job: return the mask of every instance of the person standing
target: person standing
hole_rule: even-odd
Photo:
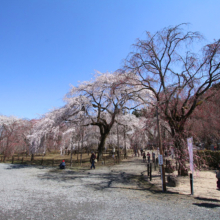
[[[153,151],[152,156],[152,160],[154,164],[155,162],[155,153]]]
[[[94,152],[92,152],[92,154],[90,158],[91,168],[89,169],[92,169],[92,166],[95,170],[95,162],[96,156]]]
[[[150,163],[150,153],[149,152],[147,153],[148,163]]]
[[[146,162],[146,155],[144,150],[142,154],[143,158],[143,162]]]
[[[141,153],[141,157],[143,153],[143,151],[142,147],[140,151]]]

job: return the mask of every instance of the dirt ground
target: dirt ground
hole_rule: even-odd
[[[193,179],[193,186],[194,196],[196,197],[200,197],[218,199],[220,198],[220,190],[217,189],[217,182],[215,170],[211,170],[213,171],[198,171],[194,172]],[[179,184],[177,187],[173,187],[167,186],[167,190],[170,192],[176,192],[180,194],[189,195],[191,194],[190,180],[190,176],[183,177],[177,176],[177,171],[173,171],[175,172],[171,175],[176,175],[179,182]],[[153,167],[152,170],[152,179],[150,182],[155,185],[161,188],[162,190],[162,186],[161,175],[159,171],[159,170],[158,166],[156,171],[155,172]],[[166,183],[167,181],[167,176],[170,175],[166,173]],[[140,160],[142,160],[141,156],[140,158],[139,156]],[[146,176],[147,172],[145,172]]]
[[[217,190],[216,183],[217,180],[215,176],[215,172],[213,171],[201,171],[199,172],[194,174],[193,184],[194,196],[197,196],[207,198],[219,199],[220,197],[220,190]],[[167,186],[167,190],[171,192],[176,192],[180,194],[184,194],[191,195],[190,180],[189,176],[186,177],[177,177],[179,181],[179,185],[176,187],[171,187]],[[158,186],[162,186],[162,182],[161,179],[160,174],[157,170],[152,173],[152,179],[151,183],[156,185]],[[166,173],[166,177],[167,179],[167,175]],[[176,171],[175,174],[177,174]]]
[[[129,219],[133,220],[156,219],[178,219],[185,220],[206,219],[219,220],[220,206],[219,193],[215,188],[215,174],[211,173],[213,188],[211,184],[207,183],[209,188],[204,190],[204,184],[198,187],[196,182],[201,183],[202,172],[195,179],[195,196],[190,196],[189,177],[180,178],[180,186],[175,188],[167,187],[168,193],[163,193],[161,189],[161,181],[158,171],[154,172],[152,182],[143,178],[147,168],[141,157],[130,157],[126,160],[113,166],[105,165],[101,163],[96,163],[96,169],[90,170],[89,166],[78,169],[69,169],[61,170],[56,167],[35,166],[20,164],[6,164],[0,163],[0,193],[1,197],[0,210],[0,220],[35,219],[80,219],[78,220],[95,219],[99,220],[108,219]],[[181,195],[184,193],[189,195]],[[201,195],[198,190],[201,190]]]

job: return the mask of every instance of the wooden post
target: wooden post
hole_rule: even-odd
[[[193,189],[193,174],[190,174],[190,181],[191,191],[191,195],[193,195],[194,194]]]
[[[73,145],[72,140],[74,139],[71,139],[71,150],[70,163],[71,168],[72,167],[73,159],[72,161],[73,149]]]
[[[150,182],[152,179],[152,164],[150,162]]]
[[[148,162],[147,167],[148,177],[150,174],[149,163]]]
[[[82,166],[82,150],[81,148],[80,161],[80,166]]]

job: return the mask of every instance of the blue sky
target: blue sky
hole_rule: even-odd
[[[123,59],[132,51],[132,45],[136,38],[144,38],[144,32],[149,31],[153,33],[165,27],[187,22],[191,23],[189,30],[198,31],[206,37],[207,42],[220,38],[220,30],[219,25],[220,15],[219,11],[220,5],[220,0],[95,0],[0,0],[0,114],[9,116],[13,115],[22,118],[37,118],[54,107],[60,107],[65,104],[62,100],[64,96],[69,90],[69,84],[77,85],[79,81],[86,81],[91,79],[93,73],[97,70],[104,72],[108,71],[112,72],[121,67]]]

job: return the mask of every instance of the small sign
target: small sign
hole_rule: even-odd
[[[163,156],[162,155],[158,155],[158,158],[159,162],[158,160],[159,164],[159,165],[163,165]]]

